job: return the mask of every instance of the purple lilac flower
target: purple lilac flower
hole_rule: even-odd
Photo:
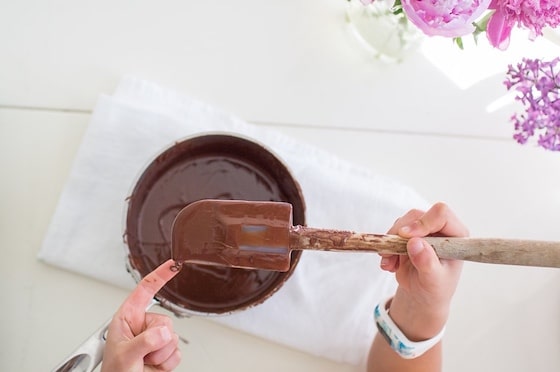
[[[507,90],[514,89],[518,93],[515,99],[525,105],[525,112],[513,115],[511,119],[514,124],[514,133],[513,137],[519,144],[526,144],[530,138],[538,134],[538,145],[548,150],[560,151],[560,57],[547,62],[537,59],[530,59],[524,58],[520,64],[508,66],[507,77],[504,82]]]

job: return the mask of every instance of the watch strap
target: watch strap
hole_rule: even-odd
[[[378,329],[380,333],[390,345],[392,349],[405,359],[413,359],[419,357],[438,343],[443,337],[445,331],[445,327],[434,337],[424,341],[416,342],[410,341],[403,333],[394,322],[390,316],[387,309],[387,304],[393,298],[391,298],[375,306],[374,317]]]

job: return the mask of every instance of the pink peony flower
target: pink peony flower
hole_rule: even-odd
[[[473,22],[483,14],[487,10],[491,0],[401,0],[403,9],[410,21],[423,31],[426,34],[431,36],[436,35],[447,37],[460,37],[472,33],[475,29]]]
[[[542,29],[547,26],[554,27],[560,25],[560,1],[556,0],[493,0],[490,5],[490,9],[495,9],[487,25],[487,36],[491,44],[495,47],[504,50],[508,47],[510,38],[511,31],[516,25],[530,29],[530,39],[533,40],[538,36],[542,35]]]

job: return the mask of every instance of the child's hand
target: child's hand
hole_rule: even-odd
[[[439,203],[433,206],[426,212],[412,210],[397,220],[388,233],[397,234],[404,238],[410,238],[407,246],[408,256],[388,255],[382,255],[381,268],[395,273],[399,286],[389,310],[390,316],[408,338],[420,340],[428,339],[439,333],[447,321],[451,299],[457,286],[461,271],[462,261],[440,260],[433,249],[422,237],[430,235],[463,237],[468,236],[468,230],[445,204]]]

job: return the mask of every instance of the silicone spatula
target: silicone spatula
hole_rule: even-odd
[[[313,228],[292,225],[292,204],[277,202],[263,202],[232,200],[202,200],[190,204],[180,211],[174,221],[172,229],[172,257],[178,264],[183,262],[241,268],[280,271],[287,271],[290,267],[291,251],[296,250],[314,250],[348,252],[372,252],[405,255],[407,240],[399,236]],[[548,267],[560,267],[560,242],[482,238],[425,237],[440,258],[500,264]]]

